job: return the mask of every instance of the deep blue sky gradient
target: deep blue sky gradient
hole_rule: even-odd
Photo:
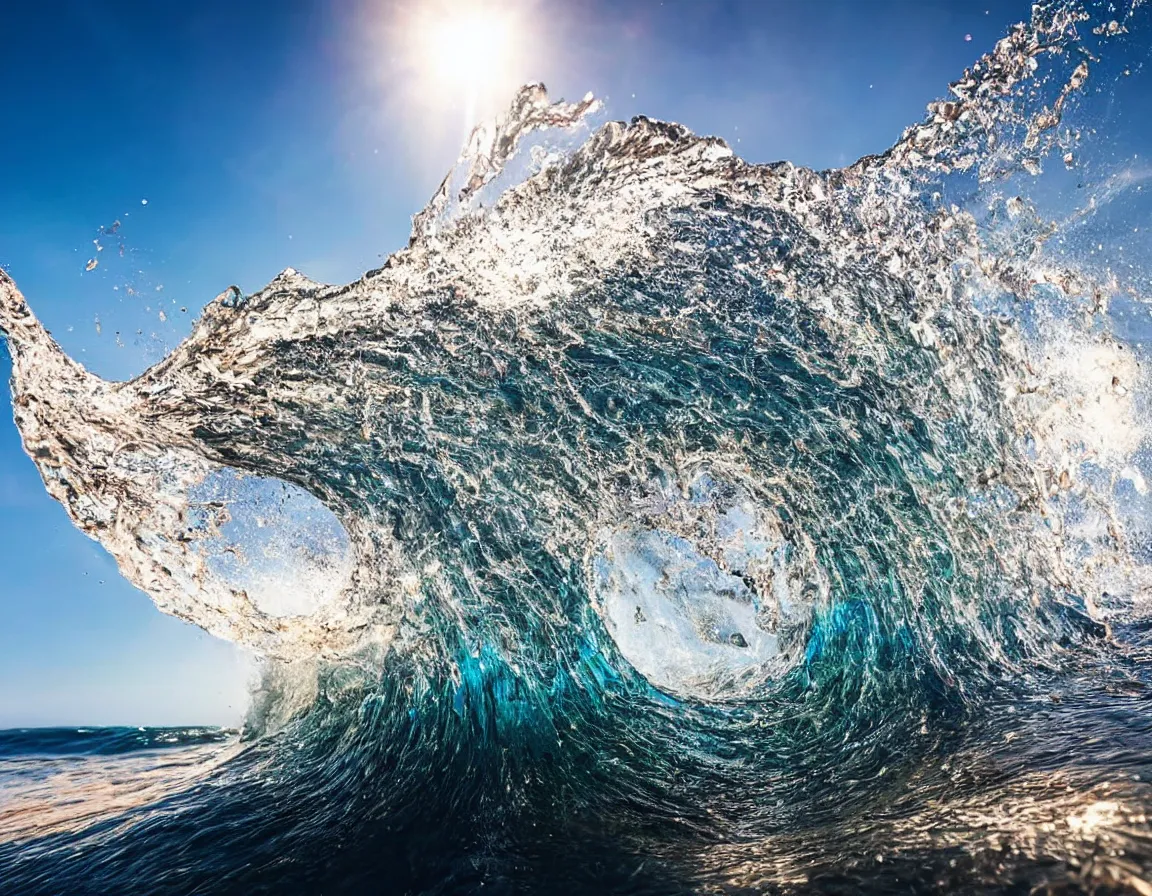
[[[65,349],[101,375],[126,379],[185,336],[199,308],[230,283],[254,291],[287,265],[325,282],[350,280],[406,242],[411,217],[434,190],[462,143],[462,101],[420,100],[420,86],[397,64],[397,5],[380,0],[160,3],[136,0],[10,4],[5,10],[0,70],[0,260]],[[555,96],[602,95],[615,119],[642,113],[726,138],[741,155],[756,162],[784,158],[815,167],[837,166],[886,148],[957,75],[1029,11],[1028,2],[827,2],[819,4],[674,0],[632,3],[580,0],[532,6],[537,53],[519,80],[544,80]],[[75,531],[43,488],[6,411],[0,418],[0,727],[55,724],[179,724],[235,721],[243,706],[246,673],[236,650],[160,613],[121,578],[103,550]],[[123,226],[97,257],[92,240],[116,219]],[[86,275],[85,262],[94,256],[101,266]]]

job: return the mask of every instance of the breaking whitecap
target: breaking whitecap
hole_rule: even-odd
[[[163,361],[129,383],[107,384],[62,355],[6,278],[0,320],[13,351],[17,425],[51,492],[161,608],[273,657],[348,656],[367,645],[421,643],[429,626],[448,655],[456,642],[502,645],[517,668],[541,662],[540,636],[557,619],[593,626],[592,608],[622,655],[654,685],[710,698],[759,686],[796,666],[813,625],[840,606],[866,605],[888,637],[907,638],[948,670],[947,629],[957,625],[1002,663],[1022,644],[1043,653],[1044,607],[1091,606],[1100,570],[1125,564],[1124,546],[1065,527],[1063,497],[1094,463],[1135,484],[1144,432],[1131,399],[1143,386],[1140,365],[1100,327],[1049,327],[1060,307],[1080,308],[1107,285],[1054,266],[1039,253],[1045,237],[1017,198],[985,221],[949,201],[946,178],[977,170],[981,179],[1015,177],[1075,137],[1060,123],[1085,83],[1086,63],[1065,52],[1078,38],[1076,13],[1058,6],[1003,41],[887,154],[832,173],[742,162],[721,141],[643,118],[586,131],[597,101],[550,104],[541,86],[525,88],[502,119],[475,132],[460,162],[415,222],[410,246],[348,287],[323,286],[289,270],[252,296],[231,288],[209,305],[192,335]],[[653,482],[693,484],[691,470],[712,469],[734,496],[727,506],[690,496],[654,511]],[[712,516],[683,532],[698,503]],[[267,489],[285,498],[272,521]],[[1067,563],[1073,538],[1088,561]],[[997,614],[1014,619],[1006,641]]]

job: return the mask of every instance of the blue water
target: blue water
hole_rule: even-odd
[[[0,277],[0,324],[9,339],[17,424],[51,494],[161,608],[264,655],[264,672],[243,729],[109,729],[0,732],[0,891],[16,893],[1151,893],[1149,646],[1148,270],[1138,234],[1152,212],[1138,165],[1090,128],[1141,93],[1129,71],[1148,54],[1148,13],[1050,4],[981,61],[887,154],[832,173],[745,164],[719,143],[650,119],[588,127],[592,104],[549,105],[540,88],[524,89],[484,150],[465,157],[415,224],[411,246],[349,286],[325,287],[288,270],[259,293],[222,292],[184,345],[133,382],[109,385],[78,367],[53,344],[10,281]],[[556,154],[516,155],[522,140],[545,147],[557,127]],[[1103,249],[1124,242],[1126,268]]]
[[[216,728],[151,728],[98,727],[94,728],[49,728],[0,730],[0,756],[7,760],[63,756],[112,756],[143,751],[172,749],[203,744],[216,744],[226,741],[234,732]]]

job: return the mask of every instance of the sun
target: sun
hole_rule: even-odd
[[[482,88],[499,79],[508,68],[515,44],[514,25],[510,14],[474,7],[455,14],[432,16],[419,24],[418,37],[422,57],[428,73],[441,86],[450,89]]]
[[[355,72],[371,86],[370,103],[375,103],[375,128],[411,148],[422,176],[439,177],[444,150],[458,151],[474,127],[490,122],[505,111],[523,84],[545,81],[558,69],[564,56],[555,15],[547,15],[542,0],[355,0],[362,12],[349,20],[349,44],[356,56]]]
[[[491,114],[492,104],[505,102],[524,79],[530,56],[524,4],[485,2],[481,0],[431,0],[409,10],[400,29],[400,45],[406,58],[406,67],[420,92],[435,94],[437,99],[462,104],[466,115]]]

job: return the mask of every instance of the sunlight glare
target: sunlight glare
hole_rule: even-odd
[[[468,116],[492,113],[491,103],[503,104],[519,84],[523,71],[527,45],[524,23],[513,5],[487,3],[482,0],[442,0],[422,5],[408,19],[403,29],[407,36],[404,43],[408,48],[410,70],[425,91],[464,105]]]
[[[470,86],[488,87],[507,69],[513,42],[511,17],[480,9],[473,9],[459,15],[436,19],[425,24],[421,41],[425,60],[431,74],[441,86],[453,89],[466,89]]]

